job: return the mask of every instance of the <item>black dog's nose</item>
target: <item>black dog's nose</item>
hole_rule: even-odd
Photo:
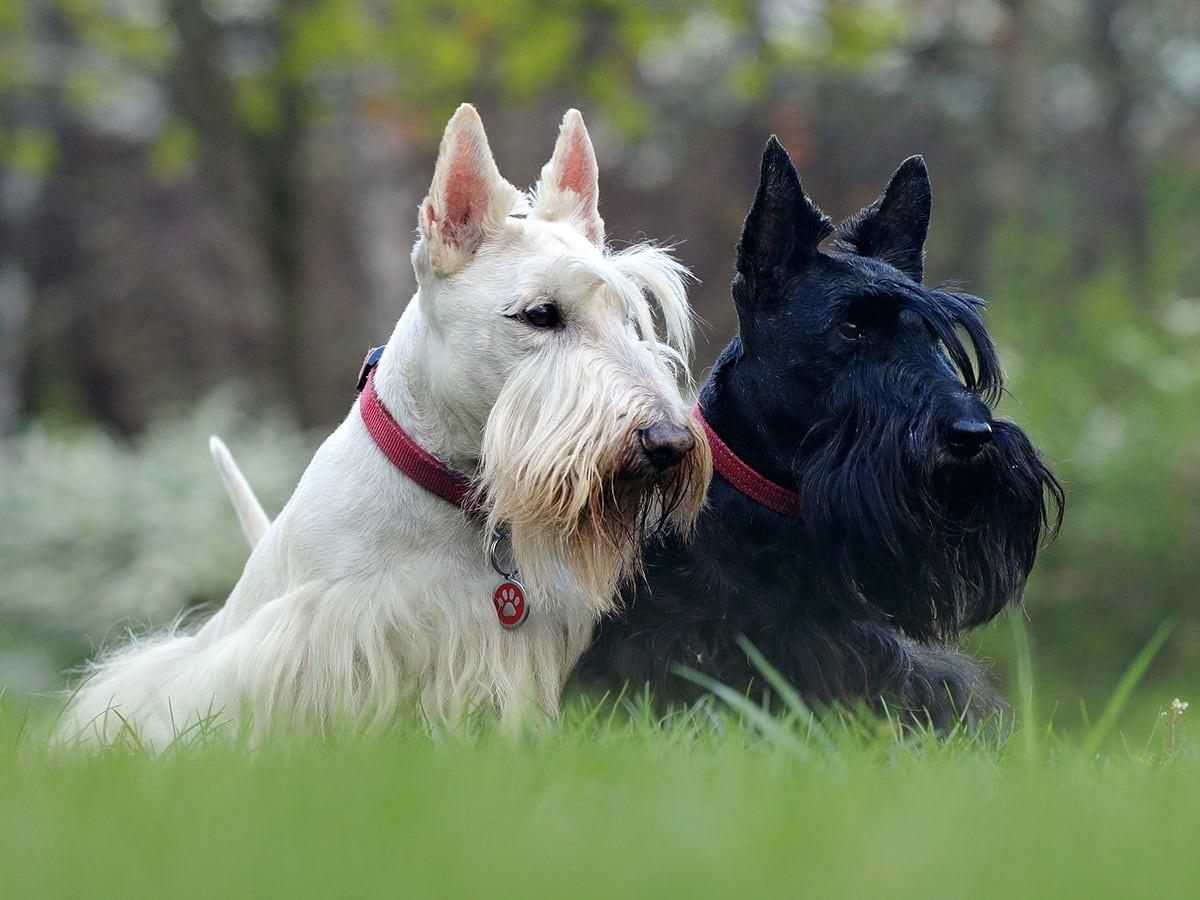
[[[960,460],[966,460],[975,456],[991,441],[993,434],[991,425],[986,420],[975,418],[959,418],[952,423],[949,430],[948,443],[951,453]]]
[[[647,458],[652,466],[660,472],[670,469],[679,463],[695,446],[695,438],[686,427],[664,422],[642,429],[639,433],[640,442]]]

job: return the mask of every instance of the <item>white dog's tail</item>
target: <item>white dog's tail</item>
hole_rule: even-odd
[[[256,546],[270,526],[271,522],[234,460],[227,447],[219,437],[212,435],[209,441],[209,448],[236,513],[243,532],[252,550]]]

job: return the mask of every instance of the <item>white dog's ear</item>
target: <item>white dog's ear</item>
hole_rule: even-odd
[[[604,223],[598,211],[598,168],[592,143],[581,114],[572,108],[565,114],[552,158],[543,169],[535,193],[534,216],[549,221],[562,221],[573,225],[581,231],[598,247],[604,244]]]
[[[428,241],[434,270],[443,275],[452,274],[466,264],[485,238],[499,230],[519,196],[515,188],[502,178],[494,161],[480,117],[472,105],[463,103],[448,122],[443,135],[430,192],[420,206],[419,222],[422,233]]]

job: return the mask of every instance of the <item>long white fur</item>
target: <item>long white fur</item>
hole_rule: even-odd
[[[615,572],[600,595],[594,578],[578,578],[567,552],[571,539],[512,541],[518,564],[531,573],[529,620],[512,633],[499,627],[490,599],[498,580],[485,555],[488,533],[480,521],[421,488],[393,467],[367,434],[356,406],[318,450],[280,515],[271,524],[219,443],[213,449],[254,550],[224,606],[195,631],[182,628],[132,641],[96,662],[66,710],[60,734],[66,740],[112,741],[130,728],[144,746],[161,747],[212,716],[247,724],[254,739],[272,724],[321,728],[338,721],[370,722],[388,718],[407,706],[420,709],[433,722],[454,723],[476,710],[494,711],[510,726],[525,720],[531,709],[554,715],[565,678],[588,642],[599,613],[612,607]],[[553,370],[587,357],[592,387],[573,379],[593,408],[606,412],[598,422],[559,417],[592,436],[559,435],[561,442],[628,442],[627,422],[617,428],[622,401],[606,384],[636,385],[644,408],[651,397],[656,414],[686,418],[671,360],[680,360],[689,346],[683,270],[666,252],[645,246],[610,255],[596,236],[596,184],[573,184],[548,165],[538,189],[559,195],[552,204],[524,197],[499,176],[475,109],[464,104],[448,124],[429,197],[420,207],[420,235],[412,253],[419,288],[395,327],[375,374],[376,391],[397,421],[427,450],[462,471],[478,474],[484,490],[519,494],[519,486],[489,483],[480,463],[484,442],[509,443],[527,459],[506,461],[492,475],[502,479],[554,457],[555,447],[538,448],[489,431],[494,409],[516,372],[545,392],[540,398],[507,397],[510,423],[520,403],[551,418],[567,398],[555,397]],[[573,332],[540,333],[505,315],[529,304],[552,293]],[[707,482],[707,450],[697,448],[696,481],[682,526],[697,513]],[[658,300],[672,346],[658,346],[645,291]],[[582,120],[572,110],[560,136],[578,154]],[[550,375],[532,379],[530,368],[541,365]],[[561,202],[577,186],[579,202]]]

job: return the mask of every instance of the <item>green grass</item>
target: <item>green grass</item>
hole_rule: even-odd
[[[513,739],[487,733],[431,741],[413,727],[381,735],[274,741],[253,752],[209,740],[154,758],[127,749],[95,755],[47,750],[44,721],[28,724],[10,707],[0,725],[0,884],[5,897],[444,896],[920,896],[924,897],[1191,896],[1200,880],[1195,825],[1200,813],[1200,778],[1190,714],[1134,716],[1146,724],[1136,745],[1115,729],[1099,753],[1082,752],[1090,737],[1060,738],[1045,726],[1017,730],[1007,741],[986,734],[900,735],[890,723],[832,714],[816,724],[803,709],[769,717],[749,706],[714,703],[659,719],[641,702],[593,706],[575,700],[558,729]]]

